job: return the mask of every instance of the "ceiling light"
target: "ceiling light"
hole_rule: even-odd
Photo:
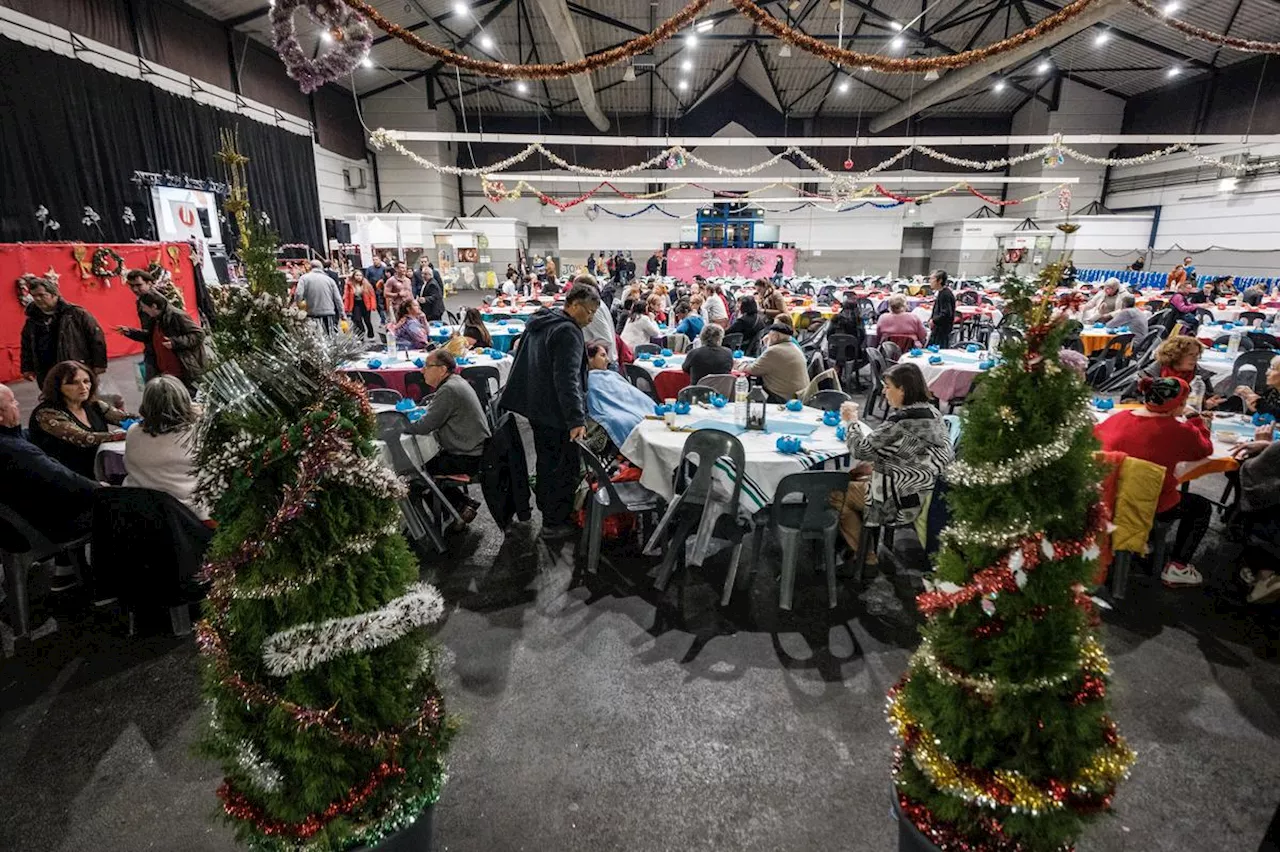
[[[320,35],[323,42],[328,43],[332,42],[333,38],[331,34],[327,31],[322,31]]]
[[[489,50],[493,50],[495,42],[489,34],[486,33],[480,36],[479,43],[482,49]]]
[[[468,4],[460,0],[453,5],[454,13],[459,16],[466,16],[469,12],[469,8]]]
[[[904,29],[903,25],[895,21],[891,21],[889,24],[890,27],[896,31],[901,31]]]
[[[528,85],[524,80],[519,80],[516,85],[517,91],[521,94],[528,94]]]
[[[905,46],[905,40],[900,36],[892,39],[889,46],[895,51],[902,50]]]
[[[711,19],[705,19],[698,22],[695,26],[695,30],[700,33],[704,33],[710,31],[715,25],[715,20]]]
[[[687,91],[689,87],[689,82],[683,79],[678,82],[677,87],[680,91]]]
[[[850,87],[850,84],[848,80],[843,80],[838,84],[838,89],[842,94],[848,91]]]
[[[687,72],[693,70],[693,64],[690,59],[686,58],[682,63],[681,67],[683,71]]]
[[[1039,73],[1043,74],[1051,71],[1053,67],[1051,62],[1047,59],[1044,59],[1039,65],[1037,69]]]
[[[623,80],[629,82],[635,81],[636,75],[634,65],[628,64],[623,75]]]
[[[869,72],[873,70],[871,66],[862,66],[862,70],[866,72]]]
[[[1099,31],[1099,32],[1095,39],[1095,45],[1100,46],[1106,43],[1109,38],[1109,31],[1104,29]]]
[[[1169,68],[1167,72],[1167,76],[1172,77],[1178,76],[1181,72],[1182,68],[1178,66],[1174,66]]]
[[[686,47],[691,48],[689,49],[696,47],[697,43],[697,37],[695,33],[690,33],[686,35],[684,40]]]
[[[366,56],[361,61],[361,66],[367,68],[373,68],[373,62],[370,57]]]
[[[1005,88],[1005,81],[998,79],[993,86],[993,90],[998,93],[1003,91]]]
[[[787,58],[792,55],[790,43],[783,43],[778,50],[778,56],[781,58]]]
[[[938,80],[940,76],[939,72],[934,68],[930,68],[924,75],[924,80],[930,82]]]
[[[1172,0],[1166,4],[1163,9],[1163,14],[1167,16],[1172,15],[1180,9],[1180,3],[1176,0]]]

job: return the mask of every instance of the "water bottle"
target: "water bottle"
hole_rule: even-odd
[[[1239,332],[1232,331],[1229,336],[1227,344],[1227,354],[1234,355],[1239,352],[1241,336]]]
[[[749,389],[749,384],[746,376],[740,376],[735,380],[734,391],[734,413],[736,426],[745,427],[747,416],[747,401]]]
[[[1201,411],[1206,391],[1206,386],[1204,380],[1201,376],[1197,375],[1191,384],[1187,404],[1188,409],[1196,411]]]

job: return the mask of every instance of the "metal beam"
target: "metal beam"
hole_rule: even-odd
[[[264,5],[258,8],[222,21],[223,25],[230,28],[234,28],[253,21],[265,16],[271,11],[272,5]]]
[[[1107,26],[1108,32],[1124,40],[1181,61],[1188,65],[1205,70],[1211,70],[1210,64],[1186,55],[1149,40],[1128,32],[1112,24]],[[1060,11],[1060,7],[1047,0],[1027,0],[1042,8],[1055,12]]]
[[[1021,45],[1004,53],[962,68],[951,70],[939,80],[920,90],[908,103],[899,105],[872,119],[870,126],[871,132],[880,132],[906,119],[924,109],[1004,69],[1014,65],[1108,18],[1122,7],[1124,0],[1102,0],[1055,30],[1039,39]]]
[[[1060,138],[1047,134],[1029,135],[873,136],[868,135],[827,137],[784,136],[740,137],[636,136],[619,136],[535,134],[389,130],[391,137],[406,142],[432,142],[526,144],[537,142],[547,145],[572,145],[606,147],[651,147],[664,148],[670,146],[722,148],[741,147],[885,147],[915,145],[964,147],[991,146],[1046,145],[1056,140],[1067,146],[1118,145],[1168,145],[1180,143],[1195,145],[1236,144],[1280,144],[1280,134],[1063,134]]]
[[[541,64],[541,58],[536,39],[532,30],[528,11],[525,5],[525,0],[518,0],[517,10],[518,18],[518,26],[522,18],[525,32],[530,40],[532,54],[536,63]],[[543,79],[541,83],[548,106],[548,110],[554,117],[555,107],[551,104],[552,98],[547,81]]]
[[[647,31],[597,11],[585,7],[577,3],[571,2],[567,4],[570,13],[613,26],[636,35],[646,35]]]
[[[566,0],[537,0],[538,5],[556,41],[563,59],[568,62],[584,60],[585,56],[583,45]],[[611,125],[600,106],[595,93],[590,74],[575,74],[570,78],[584,113],[596,128],[602,132],[608,131]]]

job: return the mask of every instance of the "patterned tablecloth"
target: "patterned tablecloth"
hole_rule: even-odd
[[[769,405],[766,421],[772,430],[765,432],[744,432],[738,435],[745,452],[745,475],[741,503],[744,514],[753,514],[771,503],[778,485],[786,475],[813,468],[838,466],[849,457],[846,445],[835,437],[835,427],[822,426],[822,412],[812,408],[792,413],[778,405]],[[670,428],[660,419],[645,419],[633,430],[621,448],[621,453],[643,471],[639,482],[669,501],[674,497],[674,476],[686,438],[693,423],[712,421],[729,425],[728,431],[735,431],[733,407],[732,403],[720,409],[704,406],[694,406],[690,414],[676,417],[676,430]],[[776,447],[776,440],[792,422],[807,431],[807,427],[816,425],[816,430],[802,437],[803,452],[795,455],[782,454]],[[723,459],[717,466],[727,476],[732,475],[732,467]]]

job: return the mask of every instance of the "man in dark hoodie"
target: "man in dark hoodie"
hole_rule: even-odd
[[[522,415],[530,421],[536,448],[536,498],[543,517],[542,537],[546,539],[566,538],[576,531],[570,524],[573,496],[579,480],[578,454],[572,442],[585,436],[586,413],[585,402],[587,371],[583,329],[590,324],[600,304],[600,295],[593,286],[576,282],[567,294],[563,309],[542,309],[527,321],[500,407]]]

